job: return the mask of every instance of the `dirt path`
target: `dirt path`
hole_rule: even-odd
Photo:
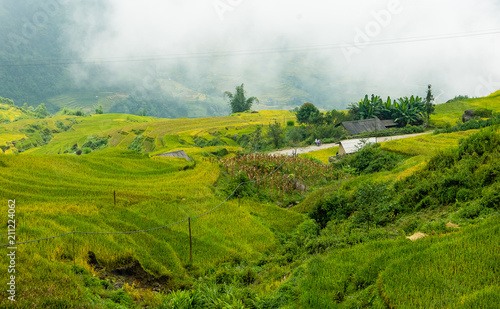
[[[268,153],[268,154],[273,155],[292,155],[295,151],[297,154],[301,154],[319,150],[335,147],[340,145],[337,143],[331,143],[329,144],[324,144],[320,146],[315,146],[315,145],[304,147],[292,148],[290,149],[280,150]],[[392,136],[384,137],[378,137],[377,140],[379,142],[383,142],[400,139],[427,134],[429,134],[432,132],[423,132],[425,133],[420,133],[401,135]]]

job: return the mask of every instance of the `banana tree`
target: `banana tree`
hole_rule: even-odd
[[[370,119],[376,117],[381,113],[382,109],[383,102],[381,98],[372,94],[370,99],[367,94],[363,99],[356,103],[351,104],[348,108],[350,112],[355,115],[355,119],[359,120],[366,119]]]
[[[400,126],[413,125],[418,125],[422,124],[424,118],[424,114],[425,106],[423,101],[421,97],[416,97],[412,95],[410,98],[406,97],[399,98],[393,105],[394,109],[395,120]]]

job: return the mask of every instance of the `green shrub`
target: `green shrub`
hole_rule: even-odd
[[[491,186],[484,189],[483,189],[482,193],[482,197],[480,200],[481,205],[484,207],[500,210],[500,183],[495,183],[495,184]]]
[[[327,223],[332,219],[337,220],[344,220],[348,218],[354,211],[354,207],[351,203],[351,198],[345,191],[341,190],[337,190],[331,192],[328,196],[321,198],[315,202],[313,209],[309,214],[310,218],[315,220],[322,228],[326,227]]]
[[[287,120],[286,125],[289,126],[293,127],[295,124],[296,123],[292,120]]]
[[[473,203],[463,207],[456,212],[455,216],[461,219],[473,219],[479,216],[483,209],[483,207],[477,203]]]
[[[493,111],[493,110],[485,108],[482,108],[474,110],[474,115],[483,118],[488,118],[492,117]]]
[[[456,199],[461,202],[465,202],[474,199],[475,196],[474,191],[465,188],[461,188],[457,193],[456,195]]]
[[[340,168],[343,166],[349,166],[356,169],[357,173],[362,174],[368,174],[378,172],[384,170],[392,170],[404,157],[404,156],[380,149],[380,144],[371,144],[366,146],[358,152],[343,159],[334,165]]]
[[[131,296],[126,293],[123,289],[120,289],[116,291],[111,295],[111,300],[116,303],[121,304],[127,307],[129,307],[133,305],[134,303]]]

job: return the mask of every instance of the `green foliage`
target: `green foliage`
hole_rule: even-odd
[[[287,128],[289,125],[289,127],[293,127],[295,124],[296,123],[292,120],[287,120],[286,124]]]
[[[393,101],[389,97],[385,103],[379,96],[372,94],[370,99],[367,94],[360,102],[349,105],[349,113],[354,116],[355,119],[369,119],[377,117],[381,119],[393,119],[399,126],[403,127],[407,125],[419,125],[423,123],[423,115],[426,110],[425,104],[419,96],[403,97]],[[429,107],[431,109],[430,104]]]
[[[262,148],[264,144],[263,141],[263,132],[262,125],[256,125],[255,130],[255,131],[250,134],[248,143],[247,144],[246,149],[250,152],[256,152]]]
[[[486,120],[480,119],[472,119],[464,123],[460,123],[454,126],[449,125],[443,129],[438,129],[434,130],[434,134],[450,133],[454,132],[471,130],[475,129],[479,129],[491,126],[500,123],[500,114],[496,113],[491,118]]]
[[[35,112],[37,118],[45,118],[50,115],[44,103],[41,103],[41,104],[37,106],[38,107],[34,110],[34,114]]]
[[[431,84],[429,84],[428,87],[425,99],[425,110],[426,122],[429,123],[430,116],[435,110],[435,105],[433,104],[434,100],[434,97],[432,93]]]
[[[289,144],[293,145],[306,140],[309,134],[307,129],[306,126],[302,125],[300,126],[296,126],[288,128],[286,132],[286,140]]]
[[[14,106],[14,102],[13,100],[8,98],[4,98],[0,96],[0,104],[5,104],[7,105]]]
[[[319,124],[321,125],[316,125],[314,128],[313,134],[314,138],[316,138],[321,139],[324,144],[328,141],[326,140],[336,141],[341,140],[339,139],[347,133],[343,127],[344,126],[336,126],[332,124]]]
[[[442,237],[428,238],[412,242],[408,240],[376,240],[366,243],[333,251],[325,255],[315,257],[306,262],[303,274],[299,277],[297,290],[301,291],[299,296],[293,303],[301,308],[425,308],[442,307],[457,308],[464,303],[464,308],[473,308],[482,304],[484,308],[495,308],[498,297],[496,297],[498,279],[493,271],[499,268],[497,261],[500,257],[498,252],[492,249],[499,240],[497,218],[492,218],[479,226],[468,227],[465,232],[453,233]],[[443,222],[431,223],[442,231]],[[485,299],[479,300],[477,295],[484,295]]]
[[[372,94],[370,99],[367,95],[361,100],[357,103],[352,103],[348,108],[350,113],[354,115],[356,120],[367,119],[374,118],[381,114],[383,106],[383,102],[381,98]]]
[[[194,138],[195,146],[198,147],[202,148],[216,146],[228,146],[226,145],[228,144],[221,140],[220,136],[216,136],[215,138],[208,140],[204,138],[200,137],[196,137]]]
[[[241,86],[236,86],[236,90],[234,94],[228,91],[224,92],[224,97],[229,97],[229,104],[231,108],[232,114],[236,113],[248,111],[250,110],[254,101],[259,102],[259,100],[255,97],[246,98],[245,95],[244,84],[239,85]]]
[[[398,123],[400,126],[413,125],[418,125],[422,124],[423,120],[423,114],[425,111],[425,105],[422,99],[418,96],[414,97],[413,94],[410,98],[406,97],[399,98],[398,100],[393,103],[394,107],[393,115],[394,117],[394,121]]]
[[[87,147],[91,149],[92,150],[100,150],[106,148],[110,137],[109,136],[105,137],[91,136],[89,136],[87,140],[82,146],[83,147]]]
[[[103,108],[101,104],[99,104],[99,105],[95,110],[95,114],[103,114]]]
[[[403,156],[395,153],[383,150],[380,148],[380,144],[371,144],[364,147],[356,153],[346,157],[334,164],[340,168],[347,166],[355,169],[355,173],[360,174],[368,174],[385,170],[391,170],[404,158]]]
[[[322,121],[322,117],[323,117],[320,111],[311,103],[304,103],[299,109],[297,112],[296,117],[299,124],[314,124],[321,123]]]
[[[491,118],[493,114],[493,110],[485,108],[474,109],[474,115],[483,118]]]
[[[278,123],[273,123],[275,124],[269,124],[269,127],[267,131],[266,135],[268,139],[274,146],[274,147],[278,148],[283,144],[284,140],[285,132],[285,128],[280,125],[282,124]]]
[[[342,111],[338,111],[334,109],[331,111],[326,112],[325,117],[325,122],[330,124],[337,125],[338,125],[345,121],[350,121],[354,120],[354,117],[352,113],[346,113]]]
[[[59,113],[63,115],[70,115],[82,117],[86,117],[89,116],[88,114],[80,109],[71,109],[64,107],[64,109],[63,107]]]
[[[458,95],[453,98],[447,101],[446,103],[448,103],[460,101],[467,100],[469,99],[468,95]]]
[[[339,190],[337,191],[332,191],[328,196],[323,196],[315,202],[313,209],[309,214],[310,218],[315,220],[320,226],[321,228],[325,228],[327,224],[330,220],[338,220],[336,221],[346,220],[355,210],[352,203],[353,198],[348,194],[344,191]]]

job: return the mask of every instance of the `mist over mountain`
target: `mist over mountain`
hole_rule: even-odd
[[[53,112],[71,100],[74,106],[89,109],[102,102],[108,112],[137,113],[144,110],[149,115],[164,117],[194,117],[224,115],[230,111],[221,94],[244,82],[248,94],[260,98],[256,109],[290,109],[308,101],[325,110],[340,109],[368,94],[374,93],[383,96],[424,95],[428,83],[432,84],[439,103],[459,94],[473,96],[485,95],[500,88],[500,60],[495,53],[499,50],[500,23],[497,18],[500,8],[496,1],[490,0],[473,3],[469,1],[359,1],[348,3],[341,1],[246,1],[240,0],[188,1],[128,1],[110,0],[74,1],[52,0],[43,2],[31,0],[24,1],[4,0],[0,2],[0,37],[3,43],[0,47],[0,96],[13,98],[18,105],[45,102]]]

